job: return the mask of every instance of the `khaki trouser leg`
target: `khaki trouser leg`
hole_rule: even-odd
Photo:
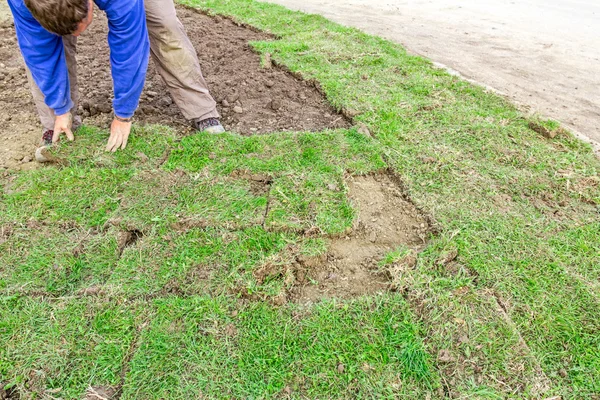
[[[151,53],[156,66],[168,89],[174,101],[187,119],[204,119],[212,117],[219,118],[216,108],[216,103],[210,94],[205,80],[202,75],[196,52],[176,14],[173,0],[145,0],[145,7],[150,43]]]
[[[79,98],[77,73],[76,54],[76,50],[77,38],[71,35],[63,37],[63,44],[64,46],[69,76],[71,97],[74,105],[71,111],[74,115],[77,110]],[[30,87],[39,116],[44,130],[53,130],[54,126],[55,116],[54,111],[47,106],[44,101],[44,96],[34,81],[29,69],[27,69],[27,75]]]

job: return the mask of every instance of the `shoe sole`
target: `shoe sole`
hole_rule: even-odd
[[[64,164],[64,160],[61,159],[53,156],[50,152],[49,150],[49,146],[44,146],[37,148],[35,152],[35,158],[37,162],[42,163],[49,163]]]
[[[203,132],[210,134],[217,134],[224,133],[225,131],[224,127],[221,125],[217,125],[219,126],[215,126],[209,127],[202,131]]]

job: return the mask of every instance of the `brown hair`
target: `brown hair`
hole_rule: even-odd
[[[25,4],[35,18],[46,30],[59,35],[69,35],[76,31],[79,23],[87,17],[89,4],[88,0],[24,0]]]

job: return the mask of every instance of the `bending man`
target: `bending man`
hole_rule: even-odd
[[[186,118],[190,120],[196,129],[210,133],[219,133],[224,131],[219,121],[215,102],[209,93],[201,71],[196,53],[176,15],[173,0],[52,0],[8,0],[14,19],[18,42],[28,70],[28,77],[35,103],[43,126],[42,145],[52,145],[64,133],[70,141],[74,139],[73,131],[81,121],[75,114],[78,105],[77,68],[75,59],[77,38],[92,22],[94,4],[107,14],[109,28],[108,39],[114,91],[113,109],[114,115],[110,135],[106,149],[112,152],[126,147],[131,127],[131,120],[137,107],[144,84],[150,53],[173,99]]]

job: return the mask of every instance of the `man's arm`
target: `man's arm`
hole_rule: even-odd
[[[58,115],[68,114],[73,105],[70,95],[70,86],[64,48],[62,38],[45,30],[34,18],[21,0],[8,0],[13,16],[19,46],[26,64],[30,71],[36,83],[45,97],[45,103]]]
[[[148,63],[150,49],[143,0],[128,0],[126,1],[114,1],[113,3],[122,7],[125,2],[130,10],[123,12],[122,8],[118,12],[108,9],[107,12],[109,27],[108,41],[110,48],[111,69],[114,86],[114,95],[113,106],[115,114],[122,118],[132,117],[138,105],[140,96],[144,86]]]
[[[112,152],[126,147],[132,123],[121,120],[131,118],[138,106],[140,96],[144,86],[148,63],[150,49],[143,0],[127,0],[126,2],[120,1],[113,1],[114,6],[106,10],[109,24],[108,42],[110,47],[110,58],[114,89],[113,109],[116,117],[111,125],[111,134],[106,149]]]

